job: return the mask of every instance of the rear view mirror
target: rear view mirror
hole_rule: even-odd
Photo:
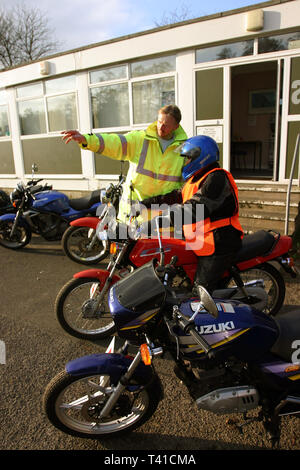
[[[207,312],[208,312],[215,318],[219,317],[218,316],[218,310],[216,305],[210,294],[208,292],[203,286],[198,286],[198,292],[200,300],[201,303]]]

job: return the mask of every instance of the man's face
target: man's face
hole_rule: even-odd
[[[174,118],[174,117],[169,114],[160,113],[158,114],[157,125],[157,133],[159,137],[168,140],[172,138],[173,132],[177,129],[179,125]]]

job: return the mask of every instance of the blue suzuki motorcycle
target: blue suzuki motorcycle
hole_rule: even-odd
[[[78,218],[96,214],[96,210],[100,204],[100,190],[93,191],[88,197],[74,199],[70,199],[64,194],[58,191],[53,190],[46,186],[39,186],[38,184],[42,179],[33,179],[26,185],[21,182],[11,194],[10,199],[15,212],[6,213],[0,216],[0,245],[10,249],[19,249],[27,245],[30,241],[33,233],[38,235],[49,241],[60,240],[64,232],[72,221]]]
[[[153,260],[122,279],[111,287],[109,294],[109,308],[119,336],[125,341],[119,351],[114,350],[114,338],[105,353],[86,356],[70,361],[60,373],[48,384],[43,397],[45,413],[52,424],[61,431],[75,436],[98,439],[117,436],[139,427],[153,415],[163,395],[162,384],[153,364],[155,356],[168,353],[168,359],[173,358],[175,375],[185,384],[198,409],[218,414],[241,413],[246,421],[239,428],[253,421],[261,421],[273,444],[279,444],[281,416],[300,414],[300,317],[297,312],[272,318],[248,305],[234,301],[213,299],[203,287],[199,286],[199,297],[191,298],[180,287],[171,289],[169,283],[176,275],[176,257],[165,267],[162,254],[161,262]],[[251,420],[247,413],[252,413]]]

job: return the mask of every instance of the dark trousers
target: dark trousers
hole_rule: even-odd
[[[232,264],[234,257],[234,253],[223,255],[215,255],[199,257],[198,260],[197,269],[194,282],[194,286],[201,285],[211,294],[216,288],[219,281],[222,277],[223,273],[232,266]]]

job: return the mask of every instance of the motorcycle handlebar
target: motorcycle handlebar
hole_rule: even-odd
[[[181,314],[181,313],[177,315],[177,320],[179,325],[183,330],[186,333],[190,334],[195,340],[203,349],[207,355],[209,359],[212,359],[215,355],[215,354],[208,342],[196,331],[194,321],[190,321],[190,320],[186,318]]]

